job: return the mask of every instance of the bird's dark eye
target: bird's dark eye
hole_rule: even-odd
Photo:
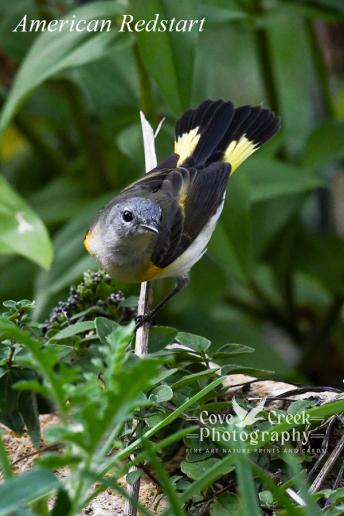
[[[122,213],[122,217],[125,222],[129,222],[133,220],[133,215],[131,211],[126,210]]]

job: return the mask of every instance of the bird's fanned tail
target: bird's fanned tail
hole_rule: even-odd
[[[280,119],[269,109],[259,107],[243,106],[235,109],[232,103],[220,100],[214,101],[207,100],[194,110],[189,110],[177,121],[175,135],[175,153],[179,155],[177,166],[188,166],[203,167],[217,161],[221,161],[231,164],[231,174],[254,152],[277,132],[280,127]]]

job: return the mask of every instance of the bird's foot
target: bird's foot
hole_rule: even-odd
[[[135,328],[135,332],[139,328],[144,324],[147,323],[151,323],[151,321],[153,314],[154,313],[148,312],[142,315],[138,315],[135,320],[136,323]]]

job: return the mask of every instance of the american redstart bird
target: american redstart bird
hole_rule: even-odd
[[[231,102],[206,100],[195,109],[186,111],[176,124],[174,154],[162,162],[154,169],[126,188],[103,208],[94,221],[84,240],[85,247],[111,276],[129,282],[140,282],[169,277],[177,277],[176,287],[150,312],[140,322],[150,317],[165,303],[186,285],[190,269],[203,256],[222,210],[229,176],[254,152],[277,132],[280,126],[279,119],[270,110],[259,107],[243,106],[235,109]]]

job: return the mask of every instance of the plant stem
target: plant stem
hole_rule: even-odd
[[[312,21],[308,19],[305,22],[306,34],[307,32],[314,67],[318,81],[317,83],[319,88],[322,102],[322,107],[327,117],[334,118],[335,116],[330,87],[327,68],[322,48],[319,42],[319,39]]]
[[[140,54],[137,44],[133,46],[134,60],[136,65],[137,75],[139,83],[140,93],[140,101],[141,109],[145,114],[145,115],[153,124],[157,123],[158,119],[154,103],[151,81]]]
[[[280,106],[278,88],[274,71],[274,64],[272,58],[268,31],[263,27],[257,27],[254,33],[256,51],[261,80],[263,84],[265,94],[271,109],[277,113],[280,113]],[[265,12],[260,0],[256,0],[254,7],[254,16],[260,16]]]
[[[86,158],[87,167],[89,172],[90,179],[98,191],[103,191],[109,186],[107,177],[106,164],[102,149],[102,145],[99,140],[97,132],[93,128],[88,115],[81,92],[77,85],[70,81],[60,81],[58,85],[62,85],[62,89],[69,104],[71,113],[74,119],[75,124],[78,131]]]

